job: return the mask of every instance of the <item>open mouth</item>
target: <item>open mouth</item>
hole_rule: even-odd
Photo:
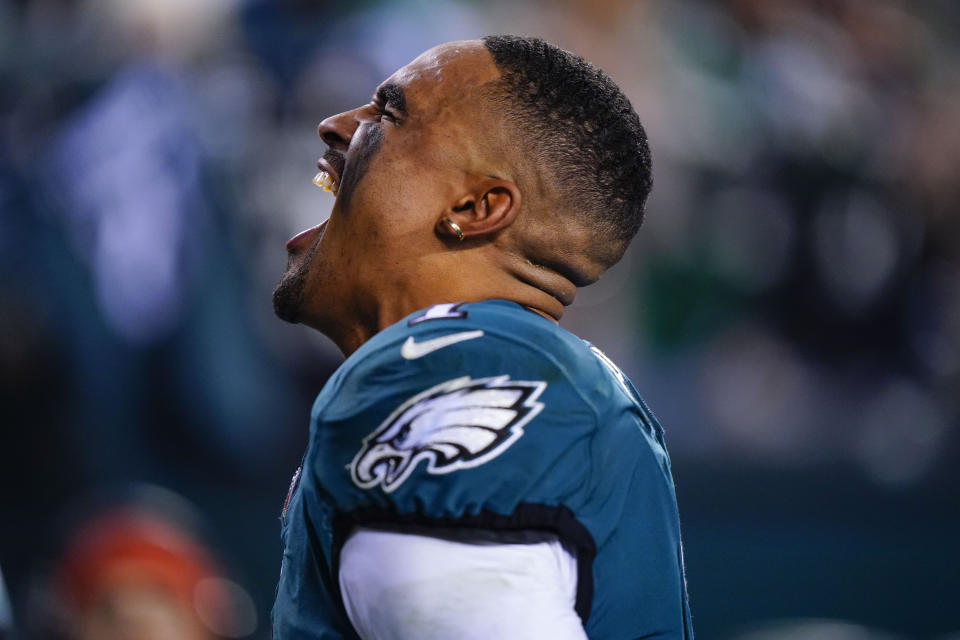
[[[327,170],[320,170],[313,179],[313,183],[325,191],[330,192],[337,196],[339,189],[339,183]]]
[[[340,184],[340,173],[343,168],[344,160],[342,155],[331,150],[326,153],[317,163],[319,171],[313,178],[313,183],[324,190],[331,193],[335,196],[338,195]],[[286,242],[287,252],[298,252],[307,250],[322,234],[327,221],[300,232]]]
[[[337,157],[330,158],[330,152],[319,160],[317,164],[319,171],[313,179],[313,183],[325,191],[333,193],[336,197],[338,193],[340,184],[339,173],[333,166],[335,161],[341,159]]]

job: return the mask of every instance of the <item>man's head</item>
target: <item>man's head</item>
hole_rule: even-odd
[[[513,36],[491,36],[483,40],[502,76],[493,84],[491,94],[501,108],[522,153],[521,164],[546,184],[538,206],[540,213],[563,219],[565,224],[580,223],[592,237],[585,250],[601,272],[591,268],[586,275],[591,282],[605,269],[617,262],[642,223],[645,202],[652,186],[651,159],[645,132],[627,97],[606,74],[581,58],[540,40]]]
[[[609,78],[583,60],[539,40],[502,36],[448,44],[429,50],[381,84],[371,103],[324,120],[318,131],[330,148],[318,165],[333,177],[338,194],[329,222],[301,233],[287,244],[291,261],[273,297],[279,317],[315,326],[349,352],[375,332],[416,309],[435,303],[493,298],[512,299],[557,319],[573,298],[576,287],[593,281],[620,257],[639,226],[650,185],[650,159],[645,134],[627,99]]]

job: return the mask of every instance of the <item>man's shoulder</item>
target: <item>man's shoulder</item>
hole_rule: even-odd
[[[319,398],[312,417],[311,442],[303,472],[334,500],[343,513],[374,512],[388,505],[391,512],[463,524],[466,516],[488,510],[526,528],[543,528],[539,515],[524,514],[521,505],[547,505],[552,515],[561,504],[575,516],[587,510],[593,495],[627,491],[633,484],[619,479],[634,477],[640,464],[649,478],[661,472],[660,459],[649,454],[659,450],[658,434],[630,393],[632,388],[619,371],[588,344],[520,306],[493,301],[468,305],[444,305],[416,313],[377,335],[350,358],[349,367]],[[612,511],[590,525],[595,527],[616,521]],[[501,522],[491,528],[511,528]]]
[[[465,304],[442,304],[418,311],[374,336],[344,363],[317,399],[312,416],[315,423],[351,420],[367,424],[385,419],[396,411],[429,401],[432,406],[447,402],[488,399],[496,395],[490,390],[511,391],[513,399],[533,407],[549,399],[546,415],[570,414],[595,415],[604,398],[596,397],[599,389],[608,394],[612,385],[599,383],[607,373],[585,342],[546,319],[514,303],[496,300]]]
[[[564,345],[566,338],[552,323],[512,303],[488,302],[466,305],[440,305],[412,315],[374,337],[356,352],[318,399],[312,418],[309,463],[326,490],[336,493],[342,507],[348,510],[370,501],[371,494],[391,500],[404,512],[415,510],[415,504],[429,505],[431,517],[463,517],[466,504],[457,496],[470,496],[500,513],[512,513],[520,501],[531,500],[539,504],[581,489],[578,477],[589,464],[590,448],[573,446],[593,436],[599,423],[595,405],[570,377],[575,369],[556,353],[588,346]],[[577,472],[555,474],[558,469],[581,469]]]

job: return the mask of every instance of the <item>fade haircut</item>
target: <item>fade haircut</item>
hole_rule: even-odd
[[[572,205],[572,212],[592,233],[599,260],[609,266],[618,260],[642,223],[645,203],[652,186],[651,158],[646,134],[630,102],[620,89],[605,73],[582,58],[537,38],[501,35],[484,37],[483,41],[502,77],[492,84],[494,97],[520,136],[521,145],[539,159],[541,168],[550,174],[558,194]]]

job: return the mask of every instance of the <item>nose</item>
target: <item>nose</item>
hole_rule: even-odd
[[[318,136],[332,149],[343,152],[347,149],[354,133],[359,125],[359,120],[357,116],[358,108],[325,118],[318,126]]]

